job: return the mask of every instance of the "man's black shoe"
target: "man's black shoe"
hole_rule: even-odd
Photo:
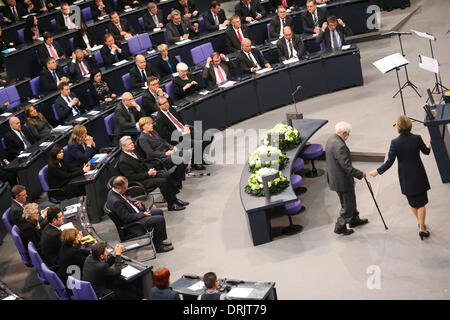
[[[172,250],[175,248],[171,245],[168,246],[164,245],[160,245],[155,248],[157,253],[167,252]]]
[[[174,204],[168,206],[168,211],[180,211],[186,209],[184,206],[179,204],[175,202]]]
[[[205,170],[206,168],[204,165],[200,164],[193,164],[192,167],[194,170]]]
[[[361,219],[360,218],[350,221],[349,226],[351,228],[352,228],[362,225],[367,224],[369,222],[368,219]]]
[[[189,205],[189,202],[185,201],[182,200],[177,198],[175,202],[177,204],[182,205],[180,206],[185,206]]]
[[[349,235],[355,232],[353,231],[355,230],[349,229],[348,229],[345,227],[337,229],[335,228],[334,232],[337,234],[343,234],[345,236]]]

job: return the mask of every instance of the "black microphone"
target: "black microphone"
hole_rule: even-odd
[[[296,107],[296,102],[294,96],[302,87],[302,85],[298,85],[296,88],[296,90],[292,93],[292,97],[294,102],[294,106],[296,113],[297,115],[298,113],[298,111]]]

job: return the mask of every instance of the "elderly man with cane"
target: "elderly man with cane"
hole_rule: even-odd
[[[366,173],[354,168],[351,161],[350,151],[345,142],[348,138],[350,134],[351,128],[350,124],[343,122],[338,122],[335,127],[335,134],[329,137],[325,147],[326,153],[327,175],[328,183],[331,190],[337,192],[341,204],[340,215],[337,220],[334,232],[338,234],[349,235],[355,232],[351,229],[347,229],[346,224],[351,228],[358,226],[363,225],[368,223],[368,219],[360,219],[356,204],[356,200],[354,184],[354,177],[360,180],[366,177]]]

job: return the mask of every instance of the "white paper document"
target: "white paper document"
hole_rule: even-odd
[[[8,117],[13,114],[8,112],[6,113],[4,113],[0,115],[1,116],[6,117]]]
[[[284,64],[286,65],[292,63],[297,62],[300,60],[297,58],[293,59],[284,60],[283,63]]]
[[[39,145],[41,147],[46,147],[54,143],[52,142],[44,142]]]
[[[129,12],[134,10],[134,8],[130,8],[122,10],[125,12]]]
[[[81,122],[89,119],[85,117],[79,117],[73,120],[76,122]]]
[[[420,37],[430,40],[435,41],[436,39],[435,37],[425,32],[421,32],[411,29],[409,30],[415,33]]]
[[[176,72],[172,74],[172,78],[173,76],[174,78],[178,76],[178,72]]]
[[[31,155],[31,153],[22,153],[20,154],[19,154],[18,158],[22,158],[27,157]]]
[[[101,112],[99,111],[93,110],[87,113],[87,114],[91,115],[95,115]]]
[[[44,39],[45,38],[41,37],[36,38],[40,41],[44,41]]]
[[[90,170],[84,174],[85,176],[89,175],[94,174],[98,171],[95,169],[94,170]]]
[[[425,70],[438,74],[439,72],[439,64],[437,60],[432,58],[420,55],[419,56],[419,67]]]
[[[106,153],[98,153],[100,154],[95,154],[91,159],[90,161],[93,163],[101,162],[107,155],[108,157],[108,154]]]
[[[408,62],[400,53],[396,53],[388,56],[377,61],[372,64],[378,69],[378,70],[384,74],[398,67],[404,66],[404,65],[408,64]]]
[[[35,98],[28,101],[28,102],[32,104],[33,104],[39,101],[40,100]]]
[[[121,276],[126,277],[124,278],[129,278],[139,273],[140,271],[132,266],[128,265],[128,266],[122,269],[121,272]]]
[[[279,40],[273,40],[275,41],[271,41],[271,44],[276,45]]]
[[[206,95],[211,91],[206,90],[202,90],[198,93],[201,95]]]
[[[203,281],[199,281],[189,287],[188,288],[189,290],[196,291],[201,290],[205,288],[204,282]]]
[[[262,74],[264,73],[272,70],[272,68],[262,68],[264,69],[259,69],[261,70],[256,71],[256,74]]]
[[[178,45],[179,45],[190,42],[191,41],[193,40],[190,39],[185,39],[187,40],[183,40],[175,43],[177,44]]]
[[[227,294],[229,297],[234,298],[248,298],[251,293],[254,289],[252,288],[232,288]]]
[[[81,207],[81,204],[73,204],[75,205],[71,205],[64,208],[64,210],[63,214],[66,215],[70,214],[75,213],[77,212],[79,207]]]
[[[161,31],[161,28],[154,28],[153,31],[156,32]]]
[[[237,82],[235,81],[228,81],[223,84],[218,87],[222,88],[227,88],[232,86]]]
[[[81,3],[85,1],[83,0],[79,0],[72,3],[76,5]]]
[[[73,229],[75,228],[72,222],[68,222],[70,223],[67,223],[61,226],[60,229],[62,231],[63,231],[67,229]]]
[[[128,62],[127,60],[122,60],[113,64],[115,66],[119,66]]]
[[[154,49],[150,51],[147,51],[147,54],[152,54],[156,52]]]
[[[343,45],[341,48],[341,50],[345,51],[346,50],[350,49],[351,47],[351,45]]]
[[[55,131],[66,131],[72,128],[72,126],[68,125],[64,126],[66,125],[58,125],[57,127],[52,130]]]
[[[98,17],[98,20],[102,20],[108,17],[108,15],[104,15],[106,16]]]

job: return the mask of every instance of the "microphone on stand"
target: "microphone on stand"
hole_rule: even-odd
[[[292,94],[292,98],[294,103],[295,113],[288,113],[287,112],[286,117],[288,124],[288,125],[292,126],[292,120],[301,119],[303,119],[303,114],[301,113],[299,114],[297,109],[296,106],[295,94],[302,88],[302,85],[298,85],[295,90]]]
[[[302,87],[301,85],[298,85],[296,89],[292,94],[293,99],[294,103],[294,107],[296,111],[297,115],[298,113],[296,106],[296,102],[294,97],[295,95]]]

